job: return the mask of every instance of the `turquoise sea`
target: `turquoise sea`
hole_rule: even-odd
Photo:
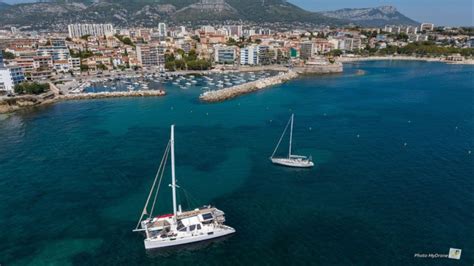
[[[474,148],[474,67],[420,62],[386,62],[346,64],[344,74],[301,78],[276,87],[218,104],[203,104],[198,101],[199,88],[185,90],[171,86],[167,86],[168,96],[160,98],[130,98],[64,102],[0,117],[0,265],[474,265],[474,154],[469,154]],[[237,234],[222,240],[158,252],[145,253],[142,236],[131,232],[137,222],[169,136],[169,126],[176,123],[177,178],[182,190],[179,197],[184,207],[195,207],[210,203],[225,211],[228,224],[236,228]],[[268,159],[292,112],[295,116],[294,146],[296,153],[312,155],[317,166],[312,170],[290,169],[272,165]],[[462,249],[461,260],[414,258],[416,253],[447,254],[450,247]],[[170,189],[164,186],[158,205],[159,213],[171,212]]]

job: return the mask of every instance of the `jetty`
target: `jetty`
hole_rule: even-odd
[[[272,70],[278,70],[280,71],[278,75],[264,78],[259,80],[237,85],[219,90],[203,92],[200,96],[200,100],[204,102],[218,102],[223,101],[237,97],[241,95],[250,93],[294,79],[301,75],[307,75],[330,74],[343,72],[343,64],[338,62],[334,63],[330,63],[326,60],[322,60],[318,61],[302,62],[288,68],[283,66],[272,66]],[[254,70],[252,71],[263,70],[268,70],[268,66],[262,66],[258,67],[241,67],[239,72]]]
[[[296,78],[298,75],[298,73],[291,70],[287,72],[282,72],[274,76],[234,86],[214,91],[209,91],[202,93],[199,97],[201,101],[208,102],[218,102],[234,98],[238,96],[256,91],[275,85],[280,84],[289,80]]]
[[[69,100],[92,99],[109,98],[126,97],[144,97],[163,96],[167,93],[163,90],[142,90],[140,91],[133,91],[111,92],[106,92],[86,93],[82,93],[62,95],[58,96],[58,100]]]

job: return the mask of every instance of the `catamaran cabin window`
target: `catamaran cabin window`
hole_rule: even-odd
[[[182,222],[180,221],[182,220],[178,220],[178,224],[177,229],[180,231],[186,231],[186,229]],[[182,230],[183,229],[185,230]]]
[[[211,213],[204,213],[206,214],[202,214],[202,216],[204,220],[208,220],[213,219],[213,217]]]
[[[196,227],[196,225],[190,225],[189,228],[190,231],[194,231]]]
[[[197,226],[198,231],[199,230],[201,230],[201,225],[199,223]]]

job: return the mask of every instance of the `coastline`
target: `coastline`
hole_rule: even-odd
[[[336,64],[330,65],[317,65],[297,66],[290,70],[286,67],[279,65],[248,67],[243,67],[206,71],[189,71],[169,72],[168,75],[211,74],[222,74],[234,72],[275,71],[281,71],[278,75],[214,91],[210,91],[200,94],[199,99],[203,102],[212,103],[232,99],[241,95],[250,93],[283,83],[296,78],[300,75],[311,74],[320,74],[341,73],[343,68],[342,63],[349,63],[371,61],[413,61],[436,62],[449,64],[474,65],[474,60],[466,60],[455,62],[449,61],[444,58],[415,57],[411,56],[374,56],[364,57],[357,56],[353,57],[340,57],[336,58]],[[162,90],[142,90],[136,91],[114,92],[80,93],[66,94],[62,94],[54,84],[50,83],[51,87],[51,91],[40,95],[26,95],[0,98],[0,114],[10,113],[27,108],[49,104],[64,100],[80,100],[125,97],[158,97],[165,96],[166,92]]]
[[[0,99],[0,114],[12,113],[23,109],[33,107],[56,103],[60,101],[75,100],[104,99],[103,98],[133,97],[161,97],[166,95],[166,92],[162,90],[150,90],[146,91],[140,91],[118,92],[108,92],[88,93],[84,93],[61,95],[54,94],[50,92],[42,95],[31,95],[19,96],[7,98]]]
[[[466,65],[474,65],[474,60],[470,59],[465,60],[461,61],[450,61],[440,57],[431,58],[429,57],[425,57],[403,56],[372,56],[364,57],[357,56],[353,57],[339,57],[335,60],[342,63],[347,63],[365,61],[416,61],[433,62],[437,62],[449,64]]]

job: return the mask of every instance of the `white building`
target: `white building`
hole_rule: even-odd
[[[70,69],[75,70],[80,70],[81,60],[80,58],[76,58],[70,57],[68,60],[68,64],[69,62]]]
[[[240,37],[244,36],[243,35],[243,30],[242,25],[232,25],[230,26],[225,26],[229,34],[229,36]]]
[[[237,57],[237,48],[233,46],[229,46],[218,45],[214,46],[214,62],[222,64],[234,64],[235,61]]]
[[[158,35],[161,37],[166,37],[167,35],[167,27],[165,23],[159,23],[158,26]]]
[[[5,67],[2,65],[0,65],[0,92],[13,93],[14,91],[14,86],[24,81],[25,79],[22,68],[20,67]]]
[[[38,56],[45,56],[52,57],[53,61],[68,60],[70,56],[70,53],[68,48],[64,46],[41,46],[37,49],[36,54]]]
[[[433,31],[434,29],[434,24],[430,23],[422,23],[420,27],[420,30],[423,31]]]
[[[258,46],[247,46],[249,47],[242,48],[240,51],[240,64],[243,65],[256,65],[259,63],[258,56]]]
[[[69,37],[72,38],[79,38],[86,35],[97,36],[97,37],[106,36],[106,37],[113,36],[114,32],[114,30],[112,24],[69,24],[68,27]]]

